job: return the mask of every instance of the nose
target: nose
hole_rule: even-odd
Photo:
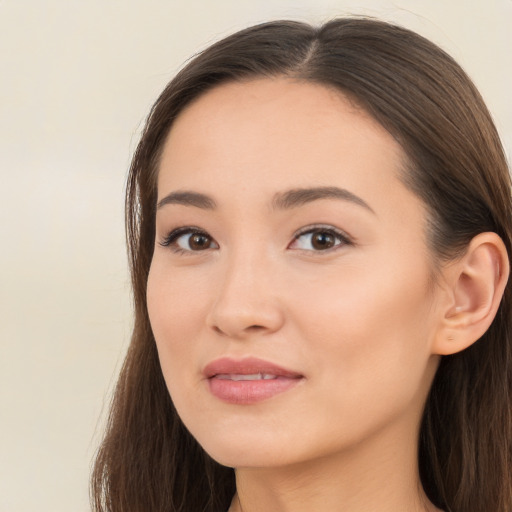
[[[272,265],[261,258],[241,254],[236,261],[225,262],[225,270],[220,278],[220,285],[207,317],[208,326],[218,334],[240,340],[255,336],[271,334],[279,330],[284,325],[285,317],[280,296],[280,288],[274,277],[275,273],[272,269]]]

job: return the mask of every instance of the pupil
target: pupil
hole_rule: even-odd
[[[209,238],[206,236],[202,234],[196,234],[192,236],[191,235],[189,242],[189,244],[192,250],[193,249],[198,250],[207,248],[209,244]]]
[[[314,248],[319,249],[328,249],[334,245],[334,238],[331,234],[323,232],[318,232],[313,235],[312,244]]]

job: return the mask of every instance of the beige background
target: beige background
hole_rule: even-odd
[[[123,231],[123,190],[127,167],[145,114],[164,85],[187,57],[220,37],[249,24],[276,18],[293,18],[317,22],[342,13],[369,14],[397,21],[426,35],[452,53],[476,81],[494,115],[509,155],[512,148],[512,0],[398,0],[392,1],[292,0],[178,0],[90,0],[86,2],[66,0],[0,0],[0,415],[0,512],[81,512],[89,510],[87,484],[91,461],[99,439],[109,395],[130,335],[131,317]]]

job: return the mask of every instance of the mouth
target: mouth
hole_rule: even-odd
[[[240,360],[236,360],[229,358],[221,358],[210,363],[204,368],[203,373],[207,380],[209,391],[217,398],[224,402],[239,405],[250,405],[271,398],[292,388],[304,378],[300,373],[283,368],[267,361],[255,358],[247,358]]]
[[[269,380],[273,380],[279,377],[276,375],[260,373],[256,373],[254,374],[219,374],[214,376],[215,378],[223,380],[242,381]]]

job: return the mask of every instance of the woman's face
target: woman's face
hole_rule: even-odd
[[[282,78],[223,85],[199,98],[178,117],[166,142],[159,170],[155,249],[148,282],[148,308],[165,380],[180,417],[202,446],[220,463],[237,467],[285,465],[343,453],[370,443],[385,443],[391,451],[416,435],[422,408],[439,359],[430,352],[439,317],[439,289],[432,284],[430,259],[425,240],[425,212],[421,202],[398,179],[405,161],[400,146],[380,125],[338,93],[325,87]]]

